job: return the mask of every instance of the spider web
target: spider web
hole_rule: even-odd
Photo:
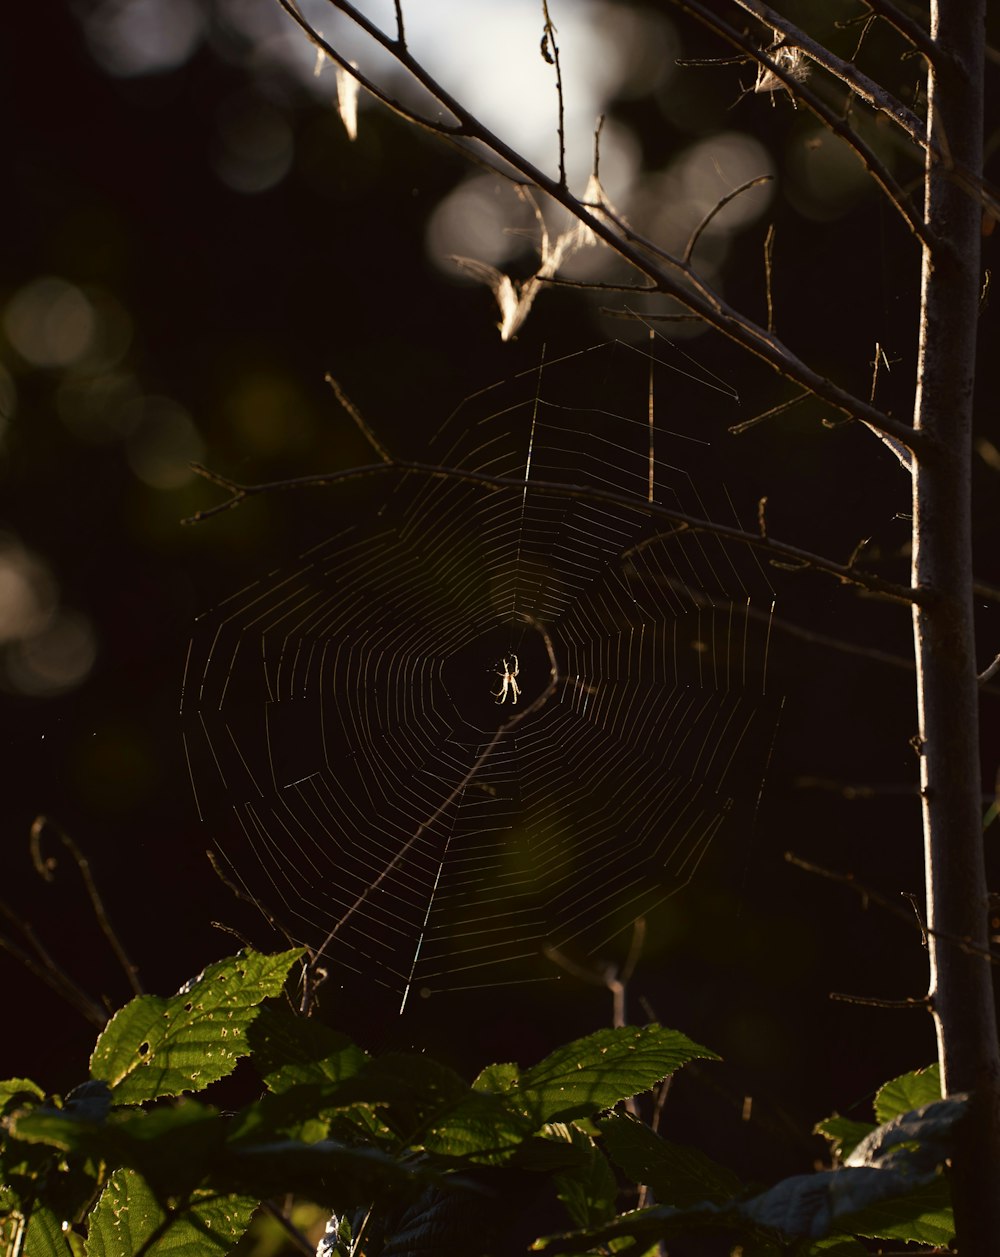
[[[688,884],[726,823],[741,816],[745,840],[772,738],[776,706],[764,697],[771,591],[752,547],[651,517],[649,502],[707,519],[707,508],[683,466],[704,447],[652,422],[652,389],[657,373],[691,375],[691,360],[664,362],[615,341],[536,368],[468,399],[434,436],[424,461],[459,473],[445,477],[409,472],[366,482],[375,507],[283,569],[265,576],[196,621],[182,694],[185,743],[198,805],[229,878],[338,974],[356,974],[383,987],[403,1010],[410,995],[558,977],[546,954],[592,955]],[[720,383],[703,375],[698,387],[716,401]],[[727,500],[719,522],[738,523]]]

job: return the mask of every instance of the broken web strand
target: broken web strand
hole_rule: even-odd
[[[282,911],[291,934],[346,969],[372,977],[404,1003],[415,986],[424,991],[526,980],[545,945],[598,946],[688,883],[747,785],[731,782],[731,771],[766,720],[742,691],[760,691],[763,661],[748,618],[737,613],[762,569],[735,562],[734,546],[695,533],[655,539],[645,512],[532,492],[538,481],[603,486],[648,503],[651,441],[649,396],[634,420],[600,401],[593,379],[615,382],[637,351],[647,380],[655,355],[612,344],[554,361],[514,379],[471,398],[433,440],[434,461],[512,479],[520,488],[496,490],[405,475],[378,516],[314,547],[292,571],[273,573],[228,600],[196,626],[185,683],[186,743],[198,797],[214,794],[231,820],[218,826],[220,847],[246,893]],[[525,694],[513,729],[490,697],[492,659],[517,642]],[[662,460],[656,465],[659,500],[708,515],[686,472]],[[550,669],[531,621],[551,631],[557,663]],[[550,670],[558,674],[556,692],[532,712]],[[601,368],[578,384],[588,362]]]

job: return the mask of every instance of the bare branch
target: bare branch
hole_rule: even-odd
[[[561,69],[560,52],[556,38],[556,29],[551,19],[548,6],[548,0],[542,0],[544,20],[544,29],[541,44],[542,57],[555,68],[558,105],[559,184],[563,189],[567,188],[565,156],[565,116],[563,83]]]
[[[851,63],[842,59],[773,9],[759,0],[732,0],[735,4],[771,28],[773,32],[798,49],[811,60],[847,85],[853,94],[892,119],[915,144],[922,147],[925,141],[924,124],[920,118],[877,83]]]
[[[54,822],[40,814],[32,824],[30,834],[30,847],[33,863],[40,876],[47,882],[52,882],[56,863],[54,857],[43,858],[41,852],[41,838],[46,829],[53,829],[76,864],[88,896],[94,916],[120,964],[135,995],[143,995],[143,988],[138,977],[138,968],[130,958],[112,925],[90,869],[89,862],[70,835]]]
[[[931,1006],[928,996],[914,997],[893,1000],[876,997],[859,996],[831,991],[829,998],[834,1001],[869,1007],[885,1009],[920,1009],[927,1012]]]
[[[452,126],[417,116],[359,74],[360,83],[402,117],[447,140],[474,138],[521,176],[570,211],[575,218],[651,280],[657,291],[676,299],[710,325],[785,376],[803,386],[851,418],[862,419],[890,435],[910,449],[932,452],[934,443],[909,425],[886,415],[808,367],[773,335],[729,306],[695,274],[685,268],[679,278],[651,260],[645,251],[656,247],[638,242],[610,212],[596,213],[488,129],[427,72],[425,68],[368,19],[348,0],[330,0],[331,4],[357,24],[370,38],[390,53],[458,122]],[[311,28],[290,0],[277,0],[312,41],[341,66],[348,68],[350,63]]]
[[[997,655],[988,667],[978,675],[978,681],[980,685],[986,685],[1000,670],[1000,654]]]
[[[327,373],[324,378],[325,382],[331,387],[341,405],[345,409],[375,453],[386,463],[392,463],[391,456],[379,440],[358,409],[348,397],[338,382],[331,374]]]
[[[928,936],[940,938],[955,945],[964,953],[988,959],[992,965],[1000,965],[1000,957],[990,949],[981,947],[969,939],[942,933],[914,919],[912,913],[901,907],[894,901],[861,883],[851,874],[843,874],[802,859],[787,851],[785,857],[786,862],[804,871],[845,886],[852,890],[866,902],[871,902],[898,918],[923,929]]]
[[[814,113],[828,129],[852,148],[890,202],[897,210],[912,233],[928,248],[934,248],[936,244],[917,209],[912,205],[908,196],[879,157],[813,90],[794,76],[786,66],[760,48],[748,37],[717,16],[697,0],[673,0],[677,6],[697,19],[733,46],[739,48],[783,83],[790,93]],[[797,34],[789,35],[789,41],[812,57],[812,51],[821,52],[820,46],[803,34],[800,45],[797,30],[782,20],[774,29],[783,33],[784,25]],[[905,128],[915,143],[922,146],[922,137],[918,120],[914,119],[918,129]],[[733,0],[738,4],[757,7],[754,0]],[[858,94],[867,97],[859,86]]]
[[[535,480],[531,484],[532,493],[566,499],[605,502],[680,525],[681,530],[704,532],[734,541],[746,543],[768,553],[773,563],[794,570],[814,569],[836,576],[842,583],[857,586],[890,600],[909,604],[927,602],[933,596],[931,591],[910,588],[792,545],[727,525],[715,523],[638,498],[601,488]],[[197,474],[226,490],[230,495],[227,500],[187,518],[183,523],[196,524],[238,506],[247,498],[267,493],[331,486],[387,473],[413,473],[435,479],[457,480],[490,489],[512,489],[523,493],[524,479],[497,476],[411,460],[394,459],[389,462],[354,467],[338,471],[253,485],[240,484],[197,463],[189,464]]]
[[[775,229],[773,221],[768,228],[764,244],[764,263],[767,318],[767,330],[769,334],[773,334],[775,329],[774,318],[772,283],[773,269],[773,250]]]
[[[912,18],[903,12],[890,0],[863,0],[867,7],[900,33],[930,62],[934,62],[943,55],[926,30]]]
[[[744,192],[763,183],[773,181],[774,176],[765,173],[747,181],[729,193],[720,198],[716,203],[706,214],[692,232],[685,249],[683,257],[683,265],[689,267],[694,249],[700,236],[718,213],[729,203]],[[773,330],[769,322],[768,331]]]
[[[741,435],[748,430],[766,420],[781,414],[790,409],[809,397],[811,393],[805,391],[792,398],[780,403],[749,419],[730,426],[727,430],[732,435]]]
[[[0,934],[0,948],[12,956],[28,971],[74,1008],[86,1019],[101,1030],[108,1021],[108,1013],[98,1002],[91,998],[75,980],[70,977],[54,959],[37,937],[29,924],[0,899],[0,915],[22,935],[30,950],[26,949],[12,939]]]

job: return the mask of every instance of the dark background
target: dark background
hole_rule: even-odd
[[[322,496],[265,497],[195,528],[178,521],[218,498],[203,481],[156,489],[137,476],[133,429],[115,428],[101,379],[127,373],[142,396],[169,397],[192,417],[210,467],[251,483],[363,462],[366,450],[322,383],[331,369],[385,437],[411,453],[465,395],[530,363],[631,332],[597,313],[600,301],[564,291],[544,292],[515,344],[501,345],[487,290],[443,275],[425,257],[424,223],[438,200],[468,174],[467,164],[378,108],[365,110],[358,142],[350,146],[331,107],[258,65],[250,47],[219,35],[170,71],[127,78],[106,75],[87,51],[77,8],[19,5],[4,49],[6,230],[0,305],[43,275],[111,296],[130,317],[132,338],[114,368],[32,366],[0,332],[0,359],[8,374],[0,530],[49,566],[62,608],[88,617],[96,646],[94,665],[79,683],[49,694],[24,693],[13,640],[5,648],[2,896],[81,986],[119,1006],[130,992],[90,913],[76,872],[64,857],[52,886],[37,879],[28,856],[29,824],[41,812],[63,825],[88,856],[111,915],[149,990],[165,993],[237,944],[210,924],[221,919],[274,946],[259,917],[235,902],[209,869],[183,762],[177,713],[183,656],[195,615],[325,535]],[[922,887],[911,671],[802,639],[782,624],[907,657],[910,616],[813,573],[771,573],[779,596],[770,675],[785,704],[757,822],[659,915],[629,993],[633,1019],[654,1015],[722,1053],[726,1065],[698,1070],[671,1098],[667,1127],[758,1176],[807,1168],[821,1149],[806,1133],[833,1108],[860,1116],[877,1083],[934,1058],[933,1029],[924,1014],[831,1003],[830,991],[895,998],[922,995],[927,973],[917,930],[841,888],[786,865],[786,849],[895,897]],[[776,224],[775,300],[779,332],[806,361],[864,392],[876,339],[888,348],[894,367],[880,382],[880,404],[903,417],[911,402],[918,258],[914,242],[872,192],[819,216],[805,213],[783,182],[785,147],[804,117],[784,100],[740,99],[736,68],[680,71],[661,92],[621,101],[610,112],[634,130],[649,167],[663,166],[678,148],[721,127],[752,132],[775,152],[779,188],[766,217],[746,229],[723,269],[728,300],[761,313],[761,247],[768,220]],[[725,428],[791,396],[788,387],[709,333],[685,348],[740,390],[740,406],[707,418],[720,472],[745,509],[767,494],[770,533],[843,560],[864,537],[873,569],[906,581],[908,484],[891,457],[866,433],[813,404],[735,438]],[[610,997],[569,979],[541,1002],[528,991],[468,998],[389,1029],[366,1044],[426,1047],[470,1074],[492,1059],[534,1060],[565,1038],[608,1024]],[[6,1010],[0,1069],[61,1091],[83,1078],[93,1028],[6,955],[0,959]],[[215,173],[215,122],[236,94],[278,99],[296,148],[289,173],[271,189],[242,195]],[[978,577],[997,586],[997,449],[983,444],[976,464]],[[979,435],[998,444],[996,302],[983,310]],[[875,32],[866,46],[866,69],[909,91],[918,74],[896,38]],[[984,780],[988,792],[1000,762],[1000,687],[984,690]],[[726,55],[726,50],[672,14],[685,57]],[[979,598],[983,666],[1000,645],[1000,611]],[[354,1009],[329,1005],[322,1014],[349,1032],[361,1026]],[[835,30],[828,15],[821,30],[849,53],[858,32]],[[744,1095],[754,1096],[752,1121],[740,1123]],[[917,166],[899,159],[900,178],[916,179]],[[989,267],[999,233],[984,241]]]

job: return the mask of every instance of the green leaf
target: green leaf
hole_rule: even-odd
[[[69,1251],[59,1219],[50,1208],[36,1206],[31,1212],[25,1232],[23,1251],[24,1257],[69,1257]]]
[[[441,1176],[422,1164],[404,1163],[377,1148],[353,1148],[328,1140],[309,1145],[293,1140],[276,1140],[252,1144],[240,1142],[226,1147],[220,1160],[213,1168],[212,1182],[233,1192],[250,1192],[259,1200],[291,1192],[340,1212],[353,1209],[361,1202],[389,1196],[410,1196],[429,1182],[439,1181]]]
[[[0,1117],[5,1116],[13,1111],[37,1100],[44,1100],[45,1094],[43,1090],[31,1080],[18,1078],[0,1081]]]
[[[810,1242],[794,1249],[795,1257],[868,1257],[868,1250],[856,1237],[845,1235],[831,1235],[820,1240]]]
[[[90,1062],[92,1078],[108,1082],[115,1104],[132,1104],[200,1089],[228,1075],[248,1049],[246,1032],[263,998],[279,995],[290,968],[303,951],[296,949],[270,957],[249,951],[209,966],[175,996],[166,999],[149,995],[137,997],[116,1014],[99,1038]]]
[[[743,1184],[736,1174],[713,1161],[699,1150],[667,1142],[632,1115],[616,1113],[597,1122],[608,1156],[632,1181],[649,1187],[658,1203],[684,1208],[704,1202],[723,1203],[743,1193]]]
[[[357,1074],[369,1060],[367,1054],[346,1036],[331,1029],[314,1019],[296,1015],[284,1009],[266,1007],[261,1010],[247,1033],[254,1064],[270,1091],[279,1093],[299,1084],[337,1082]]]
[[[86,1250],[89,1257],[131,1257],[140,1249],[149,1257],[221,1257],[229,1251],[247,1228],[259,1201],[243,1195],[224,1195],[201,1191],[168,1212],[138,1173],[126,1169],[116,1171],[111,1177],[90,1217],[90,1227]]]
[[[676,1069],[694,1059],[719,1059],[717,1055],[678,1032],[654,1024],[643,1028],[631,1027],[605,1029],[559,1048],[543,1061],[521,1074],[516,1087],[511,1093],[539,1127],[546,1122],[588,1116],[651,1088]]]
[[[464,1098],[450,1109],[437,1115],[423,1136],[422,1145],[426,1150],[440,1156],[468,1159],[483,1164],[500,1164],[510,1159],[536,1129],[536,1125],[509,1102],[505,1096],[482,1092],[469,1091]]]
[[[876,1127],[874,1123],[858,1122],[835,1114],[814,1126],[814,1133],[821,1135],[830,1142],[833,1153],[838,1157],[843,1159],[849,1156],[854,1150]]]
[[[14,1127],[17,1137],[30,1143],[43,1143],[80,1156],[106,1162],[111,1168],[128,1167],[141,1173],[160,1190],[173,1193],[190,1190],[198,1184],[224,1140],[227,1124],[214,1109],[190,1101],[171,1108],[160,1108],[148,1113],[140,1110],[117,1115],[114,1120],[104,1123],[48,1106],[40,1107],[18,1118]]]
[[[949,1185],[946,1179],[942,1176],[905,1194],[880,1201],[859,1212],[838,1219],[838,1227],[868,1238],[888,1239],[917,1242],[944,1248],[950,1244],[955,1233]]]
[[[519,1067],[513,1063],[498,1063],[486,1066],[472,1083],[473,1090],[500,1093],[510,1091],[516,1086],[519,1076]]]
[[[883,1124],[897,1116],[941,1099],[940,1069],[935,1062],[927,1068],[902,1075],[886,1083],[877,1093],[874,1104],[875,1114],[879,1124]]]
[[[579,1160],[574,1167],[559,1171],[553,1178],[557,1196],[566,1209],[572,1222],[579,1227],[599,1225],[610,1220],[616,1215],[617,1183],[607,1159],[589,1136],[577,1126],[557,1123],[545,1127],[543,1133],[546,1139],[555,1142],[564,1142],[577,1152]]]

